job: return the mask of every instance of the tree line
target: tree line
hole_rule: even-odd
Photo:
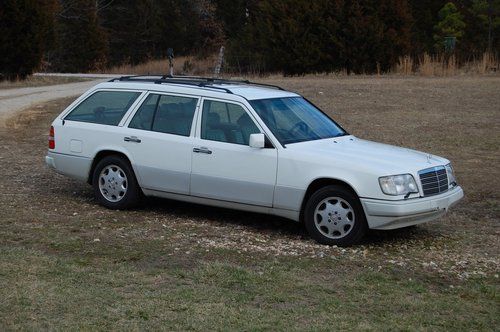
[[[498,53],[500,49],[500,0],[222,0],[0,0],[0,75],[8,79],[25,77],[40,68],[53,71],[74,72],[94,71],[121,64],[137,64],[151,59],[164,58],[169,47],[175,50],[176,55],[194,55],[201,58],[211,55],[225,44],[228,65],[246,71],[258,67],[260,71],[282,72],[287,75],[344,70],[357,73],[368,73],[391,70],[401,56],[410,55],[415,57],[423,54],[452,53],[464,61],[485,52]]]

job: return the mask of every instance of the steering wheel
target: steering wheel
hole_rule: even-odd
[[[305,134],[309,134],[310,130],[308,125],[303,121],[301,121],[297,123],[290,129],[290,133],[294,133],[292,134],[299,132]]]

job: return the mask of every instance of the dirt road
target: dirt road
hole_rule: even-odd
[[[104,77],[96,80],[65,84],[46,86],[21,88],[0,90],[0,127],[3,127],[6,119],[16,112],[27,108],[35,104],[43,103],[51,100],[69,97],[73,96],[77,96],[96,84],[105,80]]]

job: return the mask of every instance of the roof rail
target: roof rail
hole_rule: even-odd
[[[221,90],[232,94],[231,90],[218,86],[212,86],[215,84],[241,84],[275,88],[275,89],[284,90],[282,87],[275,85],[253,82],[246,80],[235,80],[218,78],[194,76],[181,76],[161,75],[156,74],[152,75],[134,75],[124,76],[112,79],[108,82],[121,81],[148,82],[159,84],[165,83],[168,84],[177,84],[194,86],[207,88]]]
[[[223,87],[211,86],[203,81],[201,80],[194,80],[190,78],[186,77],[164,78],[169,76],[159,75],[134,75],[132,76],[124,76],[110,80],[109,82],[119,81],[136,82],[148,82],[158,84],[173,84],[193,86],[204,88],[219,90],[223,91],[232,95],[232,91]]]

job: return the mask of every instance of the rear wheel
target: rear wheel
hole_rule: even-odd
[[[115,209],[124,209],[131,208],[137,205],[140,199],[140,190],[136,179],[132,169],[128,161],[122,157],[118,156],[107,156],[98,162],[95,168],[92,182],[95,196],[100,204],[108,208]]]
[[[367,226],[365,215],[358,198],[349,190],[341,186],[331,185],[318,190],[311,196],[306,204],[304,212],[304,219],[306,228],[311,236],[320,243],[330,245],[348,246],[358,242],[366,232]]]

